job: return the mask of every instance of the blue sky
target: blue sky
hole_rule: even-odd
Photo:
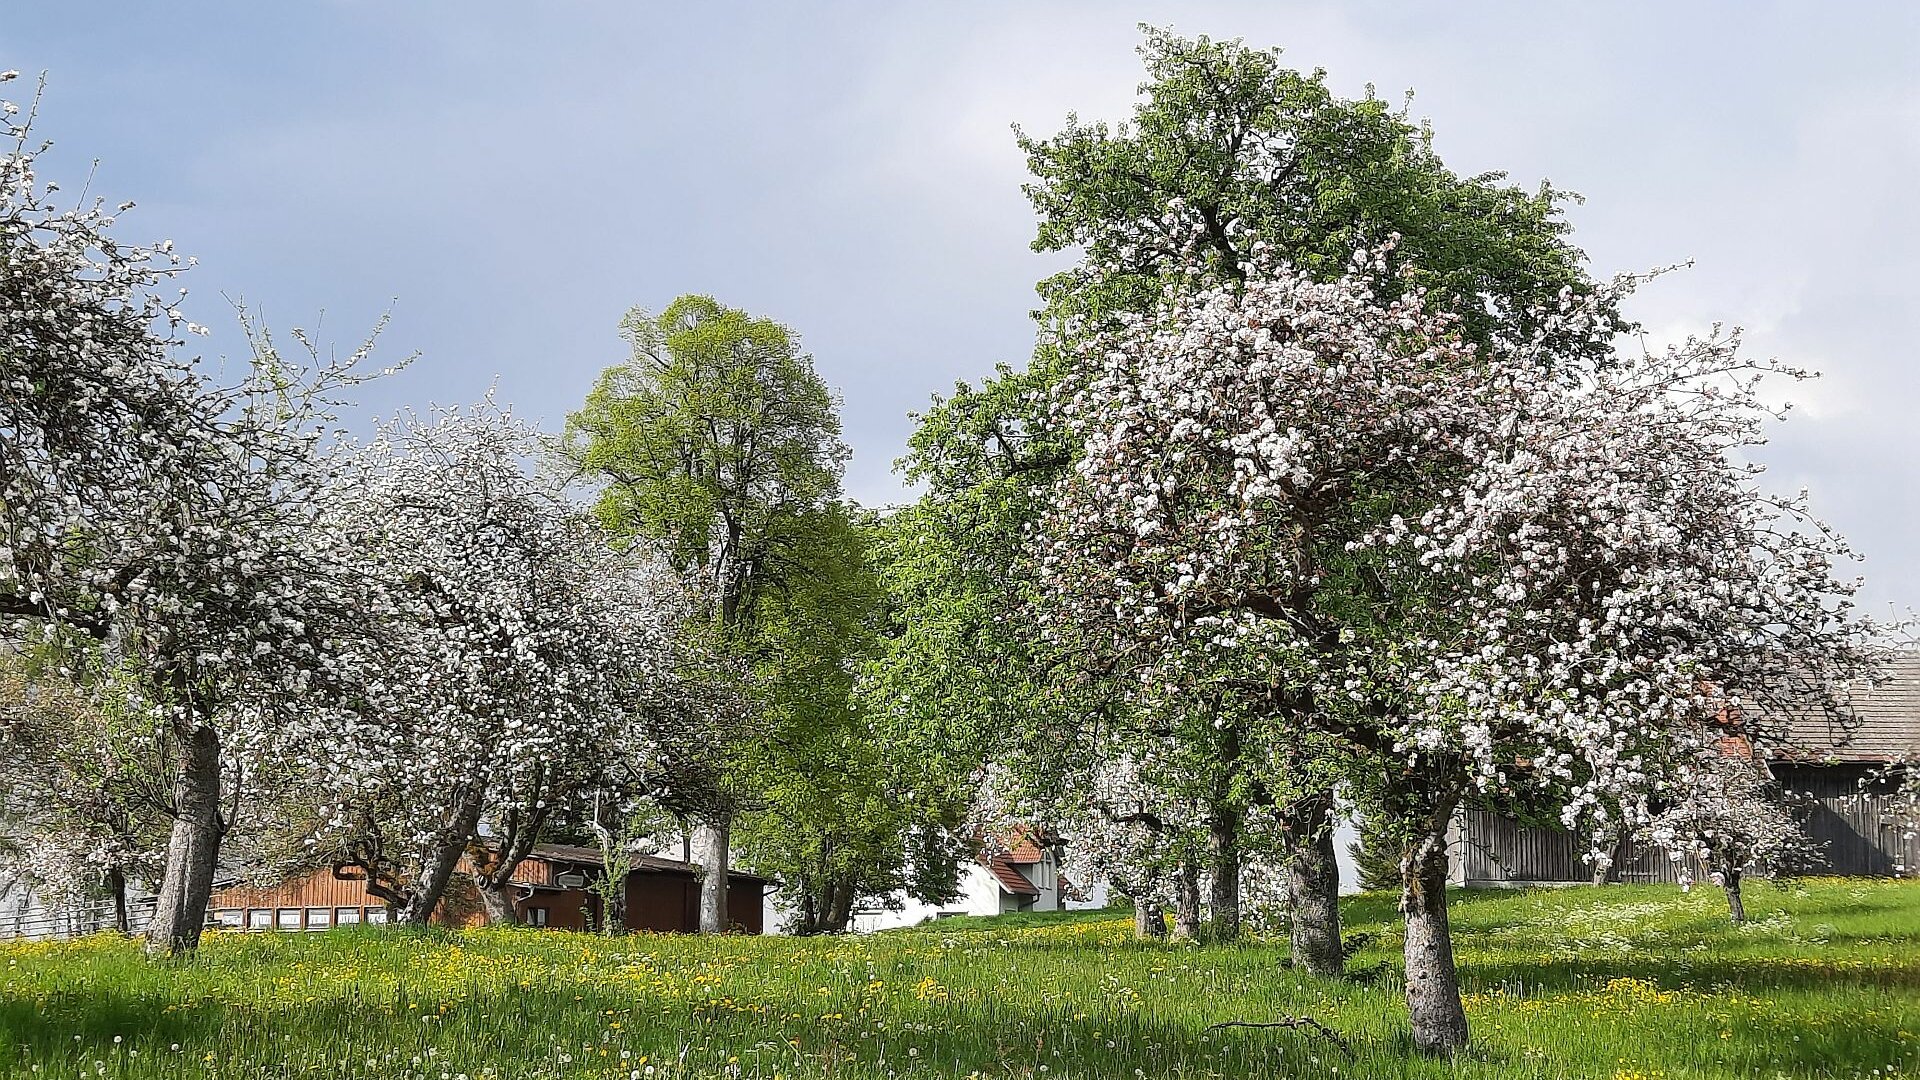
[[[1632,311],[1659,337],[1723,322],[1745,326],[1753,349],[1825,371],[1764,454],[1779,489],[1811,488],[1816,505],[1862,549],[1873,602],[1919,605],[1920,382],[1906,319],[1920,312],[1920,7],[1898,4],[1347,4],[1227,3],[713,4],[420,2],[132,3],[13,0],[0,24],[0,67],[49,75],[39,130],[57,144],[45,167],[74,190],[95,158],[94,192],[140,204],[121,220],[126,237],[169,238],[199,258],[188,313],[215,328],[209,355],[240,351],[226,297],[243,298],[277,328],[314,327],[346,349],[389,307],[385,354],[421,359],[364,394],[369,417],[408,405],[468,403],[493,387],[523,415],[554,428],[623,349],[615,328],[624,310],[698,290],[793,326],[844,399],[851,494],[869,504],[905,497],[890,467],[927,395],[1027,354],[1034,283],[1058,263],[1026,249],[1033,229],[1009,124],[1049,133],[1072,110],[1087,118],[1122,118],[1139,80],[1136,22],[1284,47],[1296,67],[1324,67],[1341,92],[1417,90],[1414,112],[1433,121],[1441,154],[1462,173],[1495,169],[1581,191],[1576,237],[1600,274],[1696,260],[1639,296]]]

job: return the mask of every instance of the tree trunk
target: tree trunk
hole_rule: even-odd
[[[703,870],[699,904],[699,932],[705,934],[726,933],[730,928],[727,896],[729,877],[728,850],[730,843],[730,817],[723,815],[697,826],[694,843],[698,861]]]
[[[1428,1055],[1451,1055],[1467,1046],[1468,1030],[1451,943],[1446,891],[1448,863],[1447,836],[1454,802],[1442,799],[1441,805],[1422,815],[1421,832],[1403,859],[1401,912],[1405,921],[1406,996],[1415,1048]]]
[[[1136,938],[1148,940],[1164,940],[1168,933],[1164,911],[1159,904],[1136,898],[1134,926]]]
[[[1290,931],[1294,964],[1311,973],[1324,976],[1339,976],[1345,968],[1339,906],[1339,871],[1330,816],[1332,801],[1330,794],[1304,815],[1293,835],[1287,866],[1287,876],[1290,898]]]
[[[509,891],[510,886],[496,886],[491,882],[490,875],[474,874],[473,881],[478,895],[481,901],[488,925],[516,925],[520,922]]]
[[[828,933],[845,933],[850,925],[855,894],[854,882],[848,880],[840,880],[834,883],[833,902],[827,910],[823,929]]]
[[[626,925],[627,899],[627,881],[623,880],[619,887],[610,889],[602,898],[602,933],[609,935],[623,933],[628,929]]]
[[[818,888],[817,895],[810,900],[811,909],[808,913],[804,933],[808,935],[816,935],[828,932],[836,900],[836,884],[831,878],[823,877]]]
[[[1237,809],[1228,804],[1217,804],[1210,815],[1209,824],[1210,853],[1213,862],[1209,896],[1210,940],[1223,941],[1237,940],[1240,930],[1240,882],[1241,860],[1239,843],[1240,821]]]
[[[124,871],[116,865],[107,871],[106,882],[114,904],[116,931],[124,935],[131,934],[131,929],[127,895],[127,885]]]
[[[1623,829],[1605,838],[1610,840],[1608,854],[1604,858],[1595,858],[1591,875],[1592,883],[1597,886],[1618,882],[1621,864],[1625,857],[1628,844],[1627,832]]]
[[[219,850],[225,827],[221,811],[221,748],[215,730],[205,725],[195,727],[180,740],[180,761],[173,793],[174,819],[161,887],[147,931],[148,950],[178,953],[198,947],[217,870]]]
[[[1183,859],[1178,867],[1175,915],[1172,936],[1176,940],[1197,940],[1200,933],[1200,901],[1197,866],[1190,859]]]
[[[462,854],[473,837],[481,815],[482,801],[479,789],[470,789],[452,810],[452,815],[423,860],[420,878],[413,885],[397,914],[398,922],[421,928],[427,925],[442,899]]]
[[[1736,867],[1722,870],[1723,887],[1727,897],[1731,920],[1734,925],[1744,924],[1746,917],[1741,889],[1742,885],[1742,871]]]
[[[823,906],[824,892],[829,886],[822,884],[819,890],[821,896],[816,896],[816,889],[807,886],[803,883],[799,891],[799,906],[790,925],[793,936],[809,936],[817,933],[820,922],[819,913]]]

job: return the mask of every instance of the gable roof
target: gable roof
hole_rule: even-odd
[[[1040,863],[1045,859],[1045,849],[1057,842],[1057,838],[1050,833],[1025,824],[1017,825],[1004,842],[1005,850],[999,854],[1008,862],[1016,865]]]
[[[1004,855],[983,856],[981,861],[1005,891],[1018,895],[1038,897],[1041,891],[1019,871]]]
[[[579,845],[549,844],[537,844],[529,852],[529,857],[557,865],[576,866],[599,869],[604,867],[603,855],[599,848]],[[632,856],[632,869],[636,872],[697,874],[702,870],[698,864],[677,860],[644,855]],[[729,869],[728,878],[764,882],[771,880],[763,876],[744,871]]]
[[[1859,683],[1847,689],[1848,714],[1840,720],[1818,712],[1795,713],[1786,719],[1788,748],[1782,756],[1802,761],[1887,762],[1920,750],[1920,652],[1898,654],[1889,665],[1886,677],[1875,684]]]

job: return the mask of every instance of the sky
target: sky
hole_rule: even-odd
[[[1546,178],[1585,197],[1569,216],[1598,276],[1693,261],[1638,295],[1629,310],[1657,341],[1722,323],[1745,327],[1751,351],[1823,371],[1820,381],[1783,390],[1797,407],[1760,454],[1778,491],[1810,490],[1815,508],[1861,550],[1870,606],[1920,607],[1920,391],[1906,319],[1920,314],[1920,4],[1185,3],[729,4],[348,0],[260,3],[10,0],[0,27],[0,68],[47,75],[37,132],[56,143],[41,171],[137,208],[120,219],[123,239],[169,239],[196,257],[187,315],[214,328],[207,357],[244,355],[231,303],[241,301],[279,331],[302,326],[348,350],[388,311],[382,357],[419,356],[405,371],[364,388],[359,424],[408,406],[467,404],[488,393],[553,431],[624,348],[616,330],[623,313],[697,291],[793,327],[843,401],[850,495],[871,506],[910,498],[891,467],[929,396],[1027,357],[1035,284],[1065,258],[1030,251],[1034,222],[1010,125],[1047,135],[1066,118],[1123,120],[1140,81],[1137,23],[1282,48],[1290,65],[1324,69],[1340,94],[1415,92],[1413,115],[1431,120],[1440,154],[1459,173],[1501,170],[1528,187]]]

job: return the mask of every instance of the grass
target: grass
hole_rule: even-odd
[[[1452,1065],[1419,1059],[1407,1049],[1391,897],[1367,894],[1347,901],[1349,930],[1377,935],[1353,960],[1362,980],[1322,980],[1289,971],[1284,941],[1209,948],[1130,941],[1130,919],[1112,913],[947,920],[925,928],[838,939],[631,937],[607,939],[521,929],[414,935],[368,927],[312,935],[214,934],[195,957],[157,962],[110,935],[64,944],[0,944],[0,1074],[127,1077],[402,1077],[444,1080],[539,1077],[1116,1077],[1878,1077],[1920,1075],[1920,883],[1825,880],[1785,887],[1749,886],[1750,926],[1730,928],[1718,892],[1653,886],[1456,894],[1453,923],[1476,1045]],[[1264,1020],[1280,1014],[1312,1015],[1353,1041],[1354,1059],[1305,1031],[1206,1028],[1219,1020]]]

